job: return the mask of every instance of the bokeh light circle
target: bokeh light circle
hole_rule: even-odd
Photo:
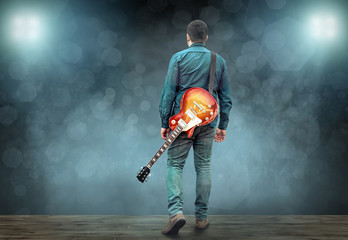
[[[16,109],[11,106],[7,105],[0,107],[0,123],[7,125],[9,125],[13,123],[17,118],[17,113]]]
[[[7,149],[3,152],[2,157],[3,162],[5,165],[6,166],[10,168],[17,168],[22,162],[22,152],[16,148],[11,148]]]

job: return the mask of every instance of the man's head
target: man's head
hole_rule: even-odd
[[[189,47],[192,43],[199,42],[206,44],[205,43],[208,39],[208,28],[206,23],[201,20],[195,20],[188,24],[187,29],[187,40]]]

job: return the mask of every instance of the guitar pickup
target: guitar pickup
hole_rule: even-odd
[[[189,109],[185,112],[186,115],[192,119],[195,117],[196,117],[193,112]]]
[[[182,119],[181,118],[178,122],[179,125],[184,129],[187,125],[187,123]]]

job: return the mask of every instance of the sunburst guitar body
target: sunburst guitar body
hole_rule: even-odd
[[[180,112],[170,118],[169,122],[169,126],[172,131],[169,136],[165,142],[154,156],[147,165],[141,168],[137,175],[137,179],[142,183],[147,180],[150,175],[150,169],[153,165],[171,144],[182,131],[186,132],[188,138],[191,138],[194,132],[195,127],[204,125],[208,124],[214,120],[218,114],[218,104],[214,97],[207,91],[198,87],[194,87],[187,90],[183,95],[181,99],[180,106]]]

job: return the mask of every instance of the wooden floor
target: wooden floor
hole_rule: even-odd
[[[178,235],[170,237],[164,235],[160,232],[166,225],[168,221],[168,217],[163,215],[157,216],[131,216],[109,215],[0,215],[0,239],[110,239],[117,240],[128,239],[132,240],[139,239],[151,240],[160,239],[237,239],[268,240],[296,240],[300,239],[343,240],[348,240],[348,215],[265,215],[214,215],[208,217],[211,223],[209,227],[203,231],[199,231],[195,229],[194,221],[195,219],[193,215],[185,216],[187,222]]]

